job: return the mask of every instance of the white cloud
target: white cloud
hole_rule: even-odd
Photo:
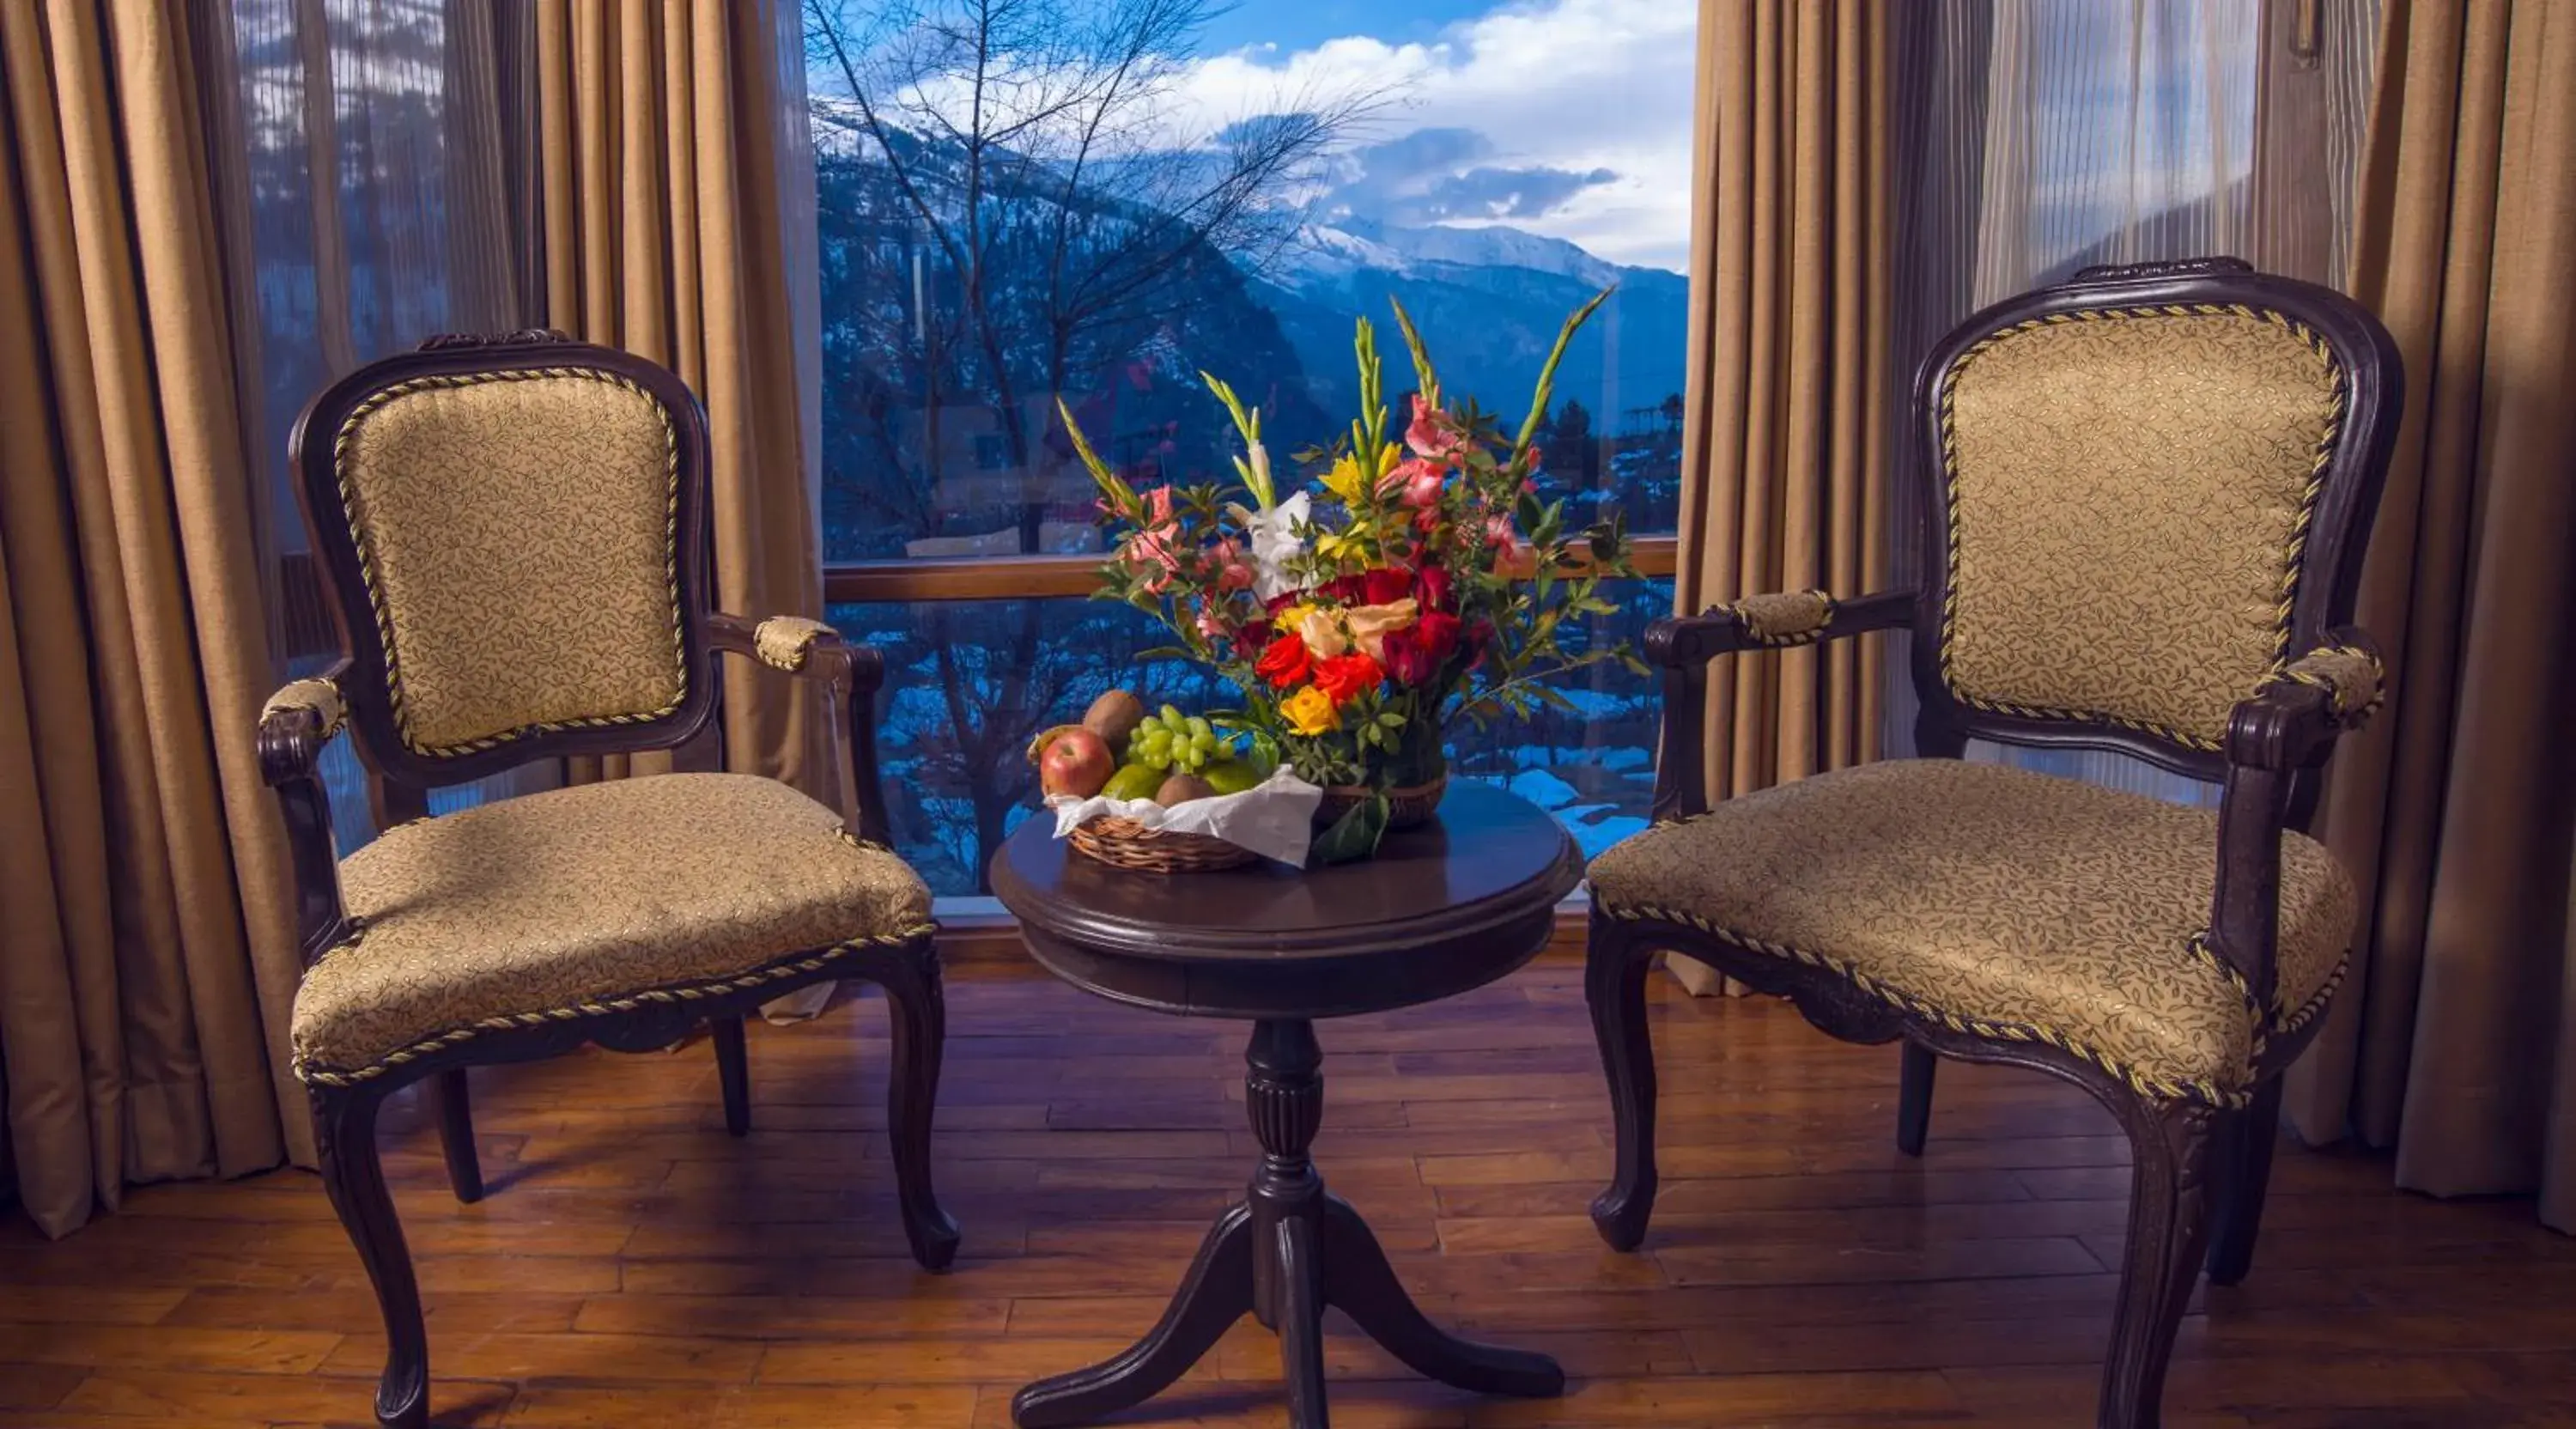
[[[1608,168],[1617,178],[1588,186],[1542,217],[1514,220],[1515,225],[1567,239],[1613,261],[1683,268],[1688,241],[1696,6],[1681,0],[1538,0],[1459,23],[1434,43],[1391,45],[1369,37],[1344,37],[1289,54],[1267,45],[1195,61],[1183,77],[1168,117],[1203,132],[1280,104],[1285,97],[1384,89],[1394,102],[1369,137],[1383,140],[1426,127],[1458,127],[1479,131],[1493,146],[1478,162],[1504,168],[1547,167],[1582,173]]]

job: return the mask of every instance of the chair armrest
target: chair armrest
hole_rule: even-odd
[[[1841,603],[1821,591],[1748,596],[1694,616],[1661,618],[1650,625],[1643,641],[1645,659],[1663,670],[1664,714],[1652,819],[1662,822],[1707,812],[1702,741],[1708,662],[1721,655],[1815,644],[1909,624],[1917,601],[1911,591],[1884,592]]]
[[[355,931],[342,900],[337,874],[337,851],[327,794],[317,773],[321,752],[346,721],[337,681],[346,668],[345,661],[323,676],[291,682],[266,701],[257,726],[257,755],[264,782],[276,791],[288,836],[290,860],[297,888],[299,947],[306,967]]]
[[[2383,699],[2385,680],[2377,645],[2367,633],[2353,626],[2328,632],[2328,643],[2290,663],[2278,678],[2232,709],[2223,749],[2228,763],[2219,815],[2218,866],[2211,921],[2211,949],[2242,978],[2251,997],[2269,1014],[2277,984],[2276,956],[2281,842],[2297,780],[2324,763],[2343,733],[2363,725]]]
[[[860,839],[882,845],[890,844],[876,737],[875,697],[884,684],[884,657],[874,646],[848,644],[830,625],[806,617],[775,616],[760,620],[723,613],[710,614],[706,628],[710,644],[718,650],[748,658],[802,679],[821,680],[846,701],[849,739],[845,796],[854,807],[845,811]]]

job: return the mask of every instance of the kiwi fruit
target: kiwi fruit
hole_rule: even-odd
[[[1089,708],[1081,723],[1105,740],[1113,751],[1124,752],[1131,736],[1146,714],[1144,707],[1136,694],[1122,689],[1113,689],[1100,696]]]
[[[1214,796],[1215,790],[1206,780],[1188,773],[1174,773],[1164,781],[1155,795],[1156,803],[1169,807],[1195,800]]]

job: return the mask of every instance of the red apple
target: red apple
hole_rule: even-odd
[[[1100,792],[1115,771],[1116,764],[1107,742],[1097,733],[1079,726],[1067,729],[1048,743],[1039,760],[1041,788],[1047,796],[1066,795],[1084,799]]]

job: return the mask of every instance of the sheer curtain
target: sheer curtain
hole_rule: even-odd
[[[288,434],[305,401],[357,366],[445,332],[508,330],[532,325],[536,296],[525,74],[533,30],[528,0],[231,0],[233,112],[210,96],[215,121],[237,120],[241,142],[225,148],[235,169],[217,176],[219,200],[234,218],[246,260],[236,263],[245,341],[239,344],[258,488],[262,557],[279,678],[310,674],[328,665],[340,647],[324,584],[311,558],[288,464]],[[344,847],[372,838],[380,814],[346,740],[332,743],[323,766]],[[433,812],[549,784],[554,771],[532,768],[436,792]]]
[[[1904,402],[1913,367],[1941,335],[1976,309],[2094,265],[2227,253],[2289,275],[2340,284],[2375,43],[2377,0],[2314,7],[2278,0],[1941,0],[1901,12],[1898,113],[1918,118],[1900,133],[1896,359],[1905,374],[1893,400]],[[2214,803],[2217,790],[2116,756],[1971,746],[1970,754],[2188,802]],[[1889,709],[1891,745],[1908,748],[1914,708],[1902,674],[1894,674]],[[1913,482],[1898,482],[1899,530],[1912,518]],[[1915,551],[1897,552],[1899,578],[1915,579]]]

